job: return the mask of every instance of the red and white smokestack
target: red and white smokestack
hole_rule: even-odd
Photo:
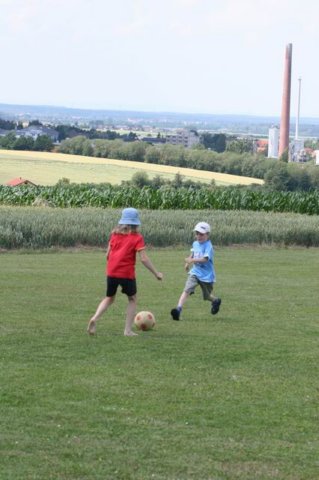
[[[292,44],[288,44],[286,47],[285,57],[284,74],[283,94],[282,101],[281,121],[280,125],[279,146],[279,150],[278,154],[279,158],[289,146],[289,139],[290,117],[290,108],[291,86],[291,76],[292,54]]]

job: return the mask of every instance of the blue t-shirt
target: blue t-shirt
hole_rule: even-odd
[[[191,250],[191,254],[192,258],[198,258],[207,257],[208,261],[204,263],[194,263],[189,273],[191,275],[195,275],[200,281],[210,283],[214,283],[216,278],[215,273],[213,261],[214,255],[214,251],[213,246],[210,240],[208,240],[202,243],[195,241],[193,242]]]

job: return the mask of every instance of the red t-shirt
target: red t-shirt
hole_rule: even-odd
[[[107,263],[106,274],[108,276],[118,278],[135,279],[135,274],[136,252],[145,249],[144,237],[139,233],[133,232],[127,234],[117,233],[112,233],[110,238],[109,245],[110,249]]]

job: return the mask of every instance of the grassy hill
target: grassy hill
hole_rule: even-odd
[[[215,179],[217,185],[239,185],[263,184],[263,180],[233,175],[170,166],[120,160],[53,153],[4,150],[0,150],[0,184],[4,184],[13,178],[18,177],[25,178],[39,185],[54,185],[62,178],[67,178],[74,183],[104,183],[119,184],[124,180],[130,180],[136,171],[146,171],[150,178],[159,175],[166,179],[172,180],[178,172],[186,179],[208,183]]]

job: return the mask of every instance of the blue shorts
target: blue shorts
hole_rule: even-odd
[[[122,290],[122,294],[123,293],[130,297],[135,295],[137,292],[136,280],[134,279],[130,279],[111,277],[107,276],[106,280],[107,284],[106,295],[108,297],[112,297],[116,294],[118,286],[121,286]]]

